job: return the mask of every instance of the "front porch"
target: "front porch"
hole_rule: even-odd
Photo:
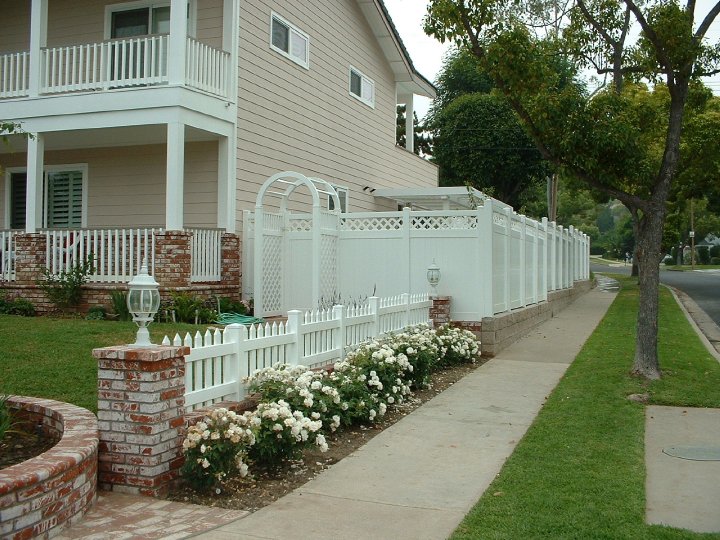
[[[33,302],[40,313],[54,309],[37,285],[47,272],[55,274],[72,269],[78,263],[91,259],[95,267],[86,285],[84,298],[79,310],[83,312],[93,305],[110,306],[109,291],[124,290],[128,282],[139,270],[143,260],[147,260],[149,269],[160,285],[162,297],[168,298],[172,292],[189,292],[202,296],[224,296],[239,299],[240,267],[239,237],[220,229],[199,228],[171,231],[160,228],[138,228],[133,229],[46,229],[34,233],[10,230],[0,230],[0,288],[12,296],[20,296]]]

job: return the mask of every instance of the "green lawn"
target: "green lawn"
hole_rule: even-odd
[[[664,378],[649,385],[628,375],[632,362],[638,292],[631,279],[616,276],[622,283],[622,290],[603,321],[582,350],[499,475],[454,534],[453,539],[529,539],[533,538],[572,539],[635,539],[720,538],[720,535],[700,535],[681,530],[644,525],[644,406],[626,399],[629,394],[649,392],[652,404],[707,407],[720,407],[720,365],[704,348],[668,292],[661,291],[660,341],[659,348]]]
[[[90,321],[79,319],[59,319],[44,317],[27,318],[0,314],[0,394],[12,394],[50,398],[75,404],[97,412],[97,364],[91,353],[94,348],[134,342],[136,328],[133,322],[99,321]],[[150,324],[151,335],[154,342],[158,344],[166,333],[172,337],[176,331],[187,332],[205,328],[188,325],[163,324]]]

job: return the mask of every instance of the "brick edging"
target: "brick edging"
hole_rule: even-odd
[[[46,399],[17,396],[11,396],[7,401],[9,408],[25,412],[26,419],[37,423],[50,436],[62,437],[56,445],[41,455],[16,465],[0,470],[0,537],[19,539],[55,536],[61,528],[89,510],[97,497],[98,430],[96,417],[87,410],[67,403]]]

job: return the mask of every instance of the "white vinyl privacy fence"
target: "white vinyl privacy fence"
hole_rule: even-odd
[[[166,335],[163,345],[190,346],[192,351],[186,358],[185,386],[186,390],[185,400],[186,408],[191,409],[224,400],[240,400],[245,396],[246,388],[243,379],[257,370],[280,363],[318,367],[342,360],[350,349],[370,339],[414,325],[428,322],[431,302],[426,294],[414,295],[405,294],[387,298],[370,297],[363,306],[348,306],[336,305],[332,309],[303,312],[297,310],[288,312],[286,322],[245,326],[235,324],[227,326],[223,331],[217,329],[182,338],[178,335],[171,341]]]
[[[257,205],[255,213],[245,212],[243,235],[243,295],[254,298],[256,313],[263,315],[279,314],[293,307],[311,308],[332,301],[346,301],[403,290],[412,293],[428,292],[427,268],[435,260],[442,274],[437,294],[452,296],[452,319],[462,321],[478,321],[487,316],[546,301],[548,292],[572,287],[575,281],[589,279],[589,237],[572,227],[566,228],[545,220],[537,221],[518,214],[505,204],[488,198],[475,210],[453,211],[413,211],[407,208],[398,212],[353,213],[341,214],[315,208],[312,214],[272,213]]]

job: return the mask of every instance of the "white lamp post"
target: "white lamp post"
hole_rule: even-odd
[[[440,269],[435,262],[434,258],[432,264],[428,267],[426,276],[429,283],[435,296],[437,295],[437,290],[436,288],[440,280],[441,276]]]
[[[147,263],[144,259],[141,269],[128,284],[127,306],[133,317],[133,321],[137,324],[138,328],[136,342],[130,346],[139,347],[149,347],[153,345],[150,341],[149,334],[147,327],[154,319],[154,315],[158,312],[160,303],[159,284],[148,273]]]

